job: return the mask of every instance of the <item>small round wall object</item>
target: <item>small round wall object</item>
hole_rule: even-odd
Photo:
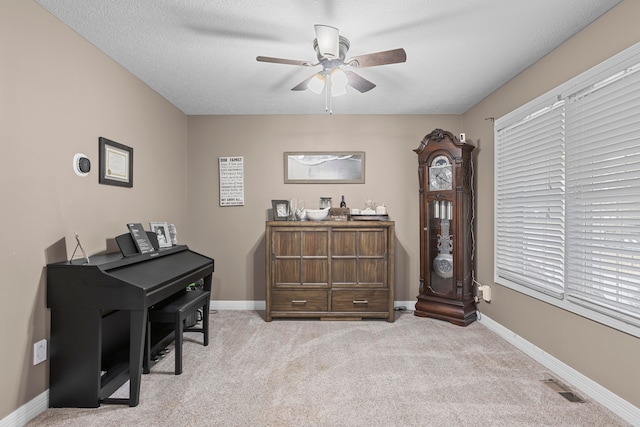
[[[84,154],[80,153],[75,153],[73,160],[73,169],[76,175],[84,177],[88,175],[90,171],[91,167],[91,163],[88,157]]]

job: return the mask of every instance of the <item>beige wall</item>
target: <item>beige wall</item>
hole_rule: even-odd
[[[418,291],[419,269],[418,261],[419,241],[417,156],[413,151],[425,135],[437,127],[461,133],[461,115],[429,116],[344,116],[338,115],[294,116],[190,116],[188,127],[189,210],[188,214],[189,232],[187,239],[191,248],[213,257],[216,262],[212,293],[214,300],[264,301],[264,224],[272,199],[303,199],[308,207],[317,208],[320,196],[331,196],[336,207],[342,194],[350,207],[364,207],[364,197],[386,204],[391,219],[396,222],[396,301],[414,301]],[[283,153],[287,151],[328,151],[366,151],[366,184],[284,184]],[[218,158],[224,156],[244,156],[245,207],[219,207]]]
[[[320,196],[345,196],[350,207],[361,205],[365,196],[385,203],[397,225],[397,274],[396,301],[413,301],[417,292],[418,256],[417,156],[412,152],[422,137],[436,127],[465,134],[477,144],[477,277],[483,283],[493,283],[493,125],[485,118],[498,117],[640,40],[640,2],[628,0],[462,116],[246,116],[188,117],[184,115],[32,1],[4,0],[0,5],[0,143],[2,150],[0,222],[4,225],[0,242],[0,325],[4,345],[0,357],[0,420],[48,388],[48,363],[32,366],[32,343],[49,336],[49,314],[45,304],[44,265],[67,258],[73,250],[73,231],[79,232],[90,254],[106,250],[106,239],[125,232],[125,222],[166,220],[177,224],[180,242],[215,258],[214,300],[260,301],[264,299],[264,223],[271,199],[297,197],[314,206]],[[479,306],[490,317],[639,407],[637,356],[640,352],[639,340],[493,284],[493,303]],[[368,154],[365,185],[284,185],[282,171],[282,152],[293,150],[363,150]],[[131,190],[97,184],[98,136],[105,136],[135,148],[134,186]],[[217,159],[221,156],[245,156],[245,207],[219,207]],[[75,152],[84,152],[92,160],[93,170],[86,179],[75,176],[70,163]]]
[[[33,367],[33,343],[49,336],[49,313],[45,305],[45,264],[63,260],[74,250],[74,230],[79,233],[89,254],[105,251],[107,238],[126,232],[126,223],[133,221],[147,223],[151,220],[166,220],[176,223],[179,229],[185,227],[186,178],[186,116],[31,0],[3,0],[0,4],[0,179],[0,225],[0,325],[2,344],[0,355],[0,420],[48,388],[48,361]],[[134,187],[129,189],[98,184],[98,136],[104,136],[134,148]],[[90,157],[93,167],[88,177],[80,178],[72,171],[72,158],[77,151]]]
[[[486,315],[636,406],[640,408],[640,370],[637,365],[640,352],[640,339],[624,334],[493,283],[493,166],[494,162],[493,123],[485,118],[498,118],[630,46],[640,41],[640,27],[637,20],[640,15],[640,1],[626,0],[618,6],[464,114],[464,128],[468,137],[478,142],[477,203],[477,279],[484,284],[492,284],[492,303],[481,303],[479,307]]]

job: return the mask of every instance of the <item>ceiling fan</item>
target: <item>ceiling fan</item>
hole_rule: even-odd
[[[344,60],[351,44],[348,39],[340,35],[338,29],[330,26],[317,24],[315,28],[316,37],[312,43],[318,59],[317,63],[306,61],[260,56],[255,57],[257,61],[310,67],[322,65],[323,70],[309,77],[290,90],[299,91],[308,89],[320,95],[324,88],[327,100],[326,109],[330,110],[330,96],[338,96],[346,93],[346,87],[350,86],[362,93],[366,92],[376,87],[376,85],[352,71],[353,68],[361,68],[406,62],[406,52],[402,48],[357,56]]]

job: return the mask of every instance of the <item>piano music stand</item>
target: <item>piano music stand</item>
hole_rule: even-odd
[[[139,254],[132,237],[130,233],[126,233],[116,237],[115,239],[121,252],[124,257],[126,257]],[[153,247],[157,251],[159,248],[157,240],[157,236],[154,232],[146,231],[147,235],[150,240]]]

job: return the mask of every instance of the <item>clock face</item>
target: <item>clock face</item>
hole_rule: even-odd
[[[429,187],[430,191],[452,190],[452,167],[448,157],[442,155],[437,157],[433,160],[429,169]]]
[[[451,169],[446,167],[442,168],[435,168],[431,167],[430,170],[430,190],[434,191],[445,190],[450,190],[452,187],[452,173]]]

